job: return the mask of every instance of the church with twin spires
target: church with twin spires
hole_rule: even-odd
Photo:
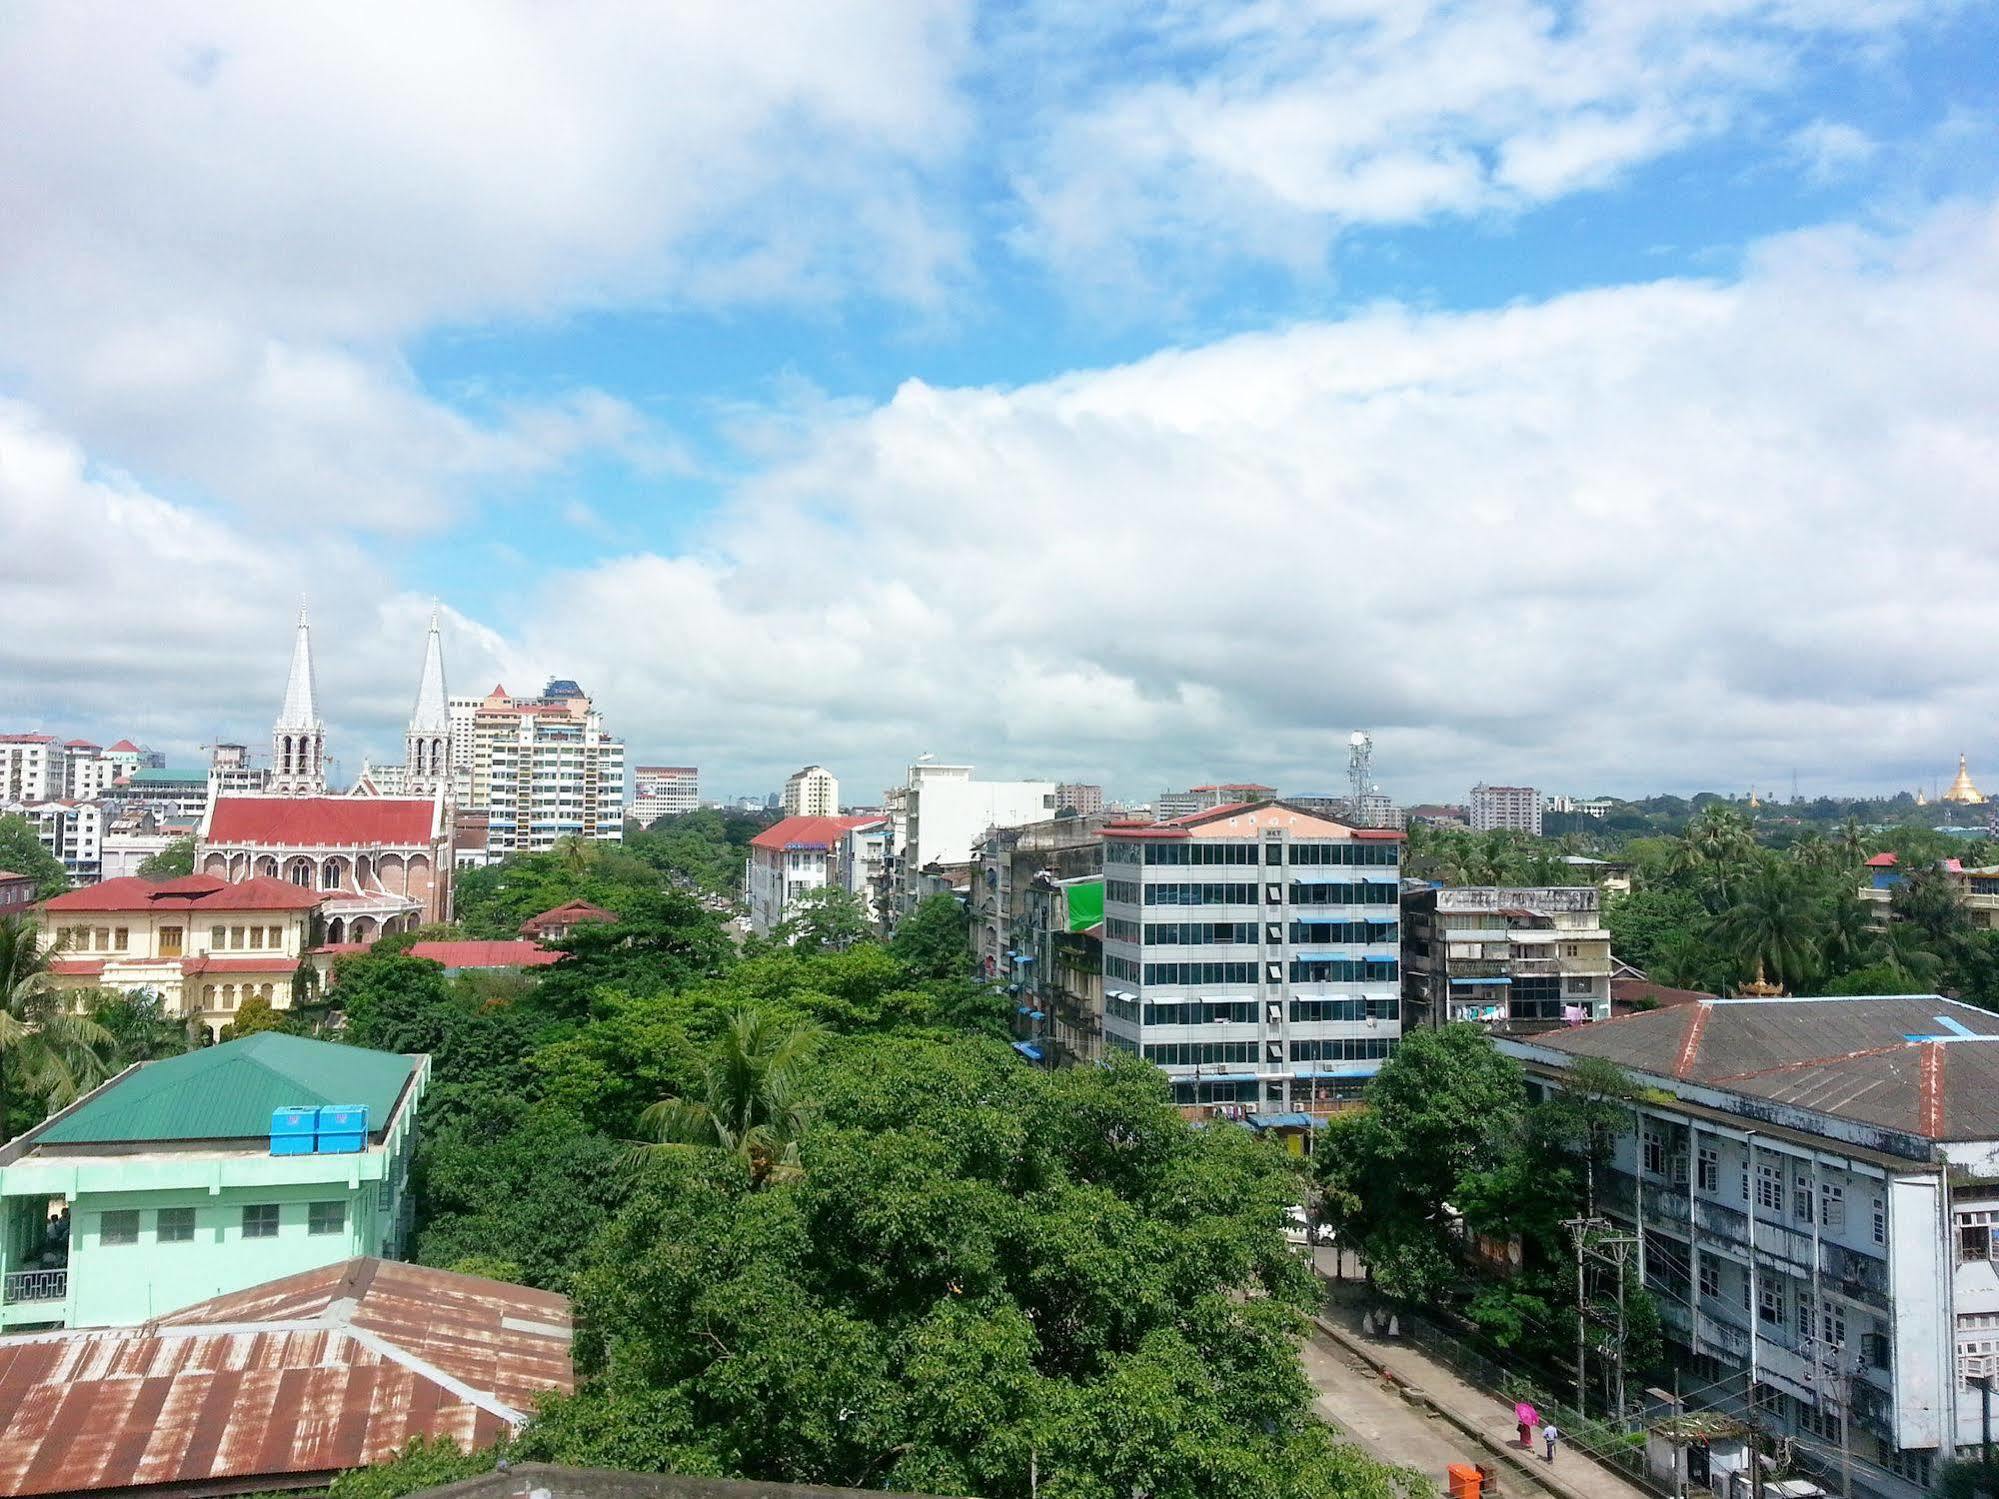
[[[221,791],[211,799],[197,836],[196,871],[234,881],[266,875],[321,892],[327,943],[359,942],[450,919],[452,860],[451,727],[437,615],[433,612],[400,777],[382,776],[391,794],[381,794],[367,773],[350,793],[329,793],[326,784],[325,727],[319,711],[309,621],[301,606],[283,704],[273,728],[271,774],[261,791]]]

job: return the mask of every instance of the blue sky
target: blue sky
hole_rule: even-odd
[[[0,702],[10,723],[195,747],[221,734],[261,740],[282,680],[285,620],[311,595],[336,755],[394,754],[431,599],[443,603],[454,688],[573,674],[593,690],[639,760],[699,761],[714,792],[762,790],[805,761],[830,764],[863,800],[925,750],[1006,772],[1101,780],[1132,796],[1211,776],[1330,784],[1348,728],[1372,729],[1386,789],[1414,800],[1456,795],[1476,777],[1620,792],[1802,782],[1808,790],[1884,788],[1947,776],[1961,748],[1999,768],[1999,701],[1976,650],[1999,562],[1990,534],[1999,130],[1990,84],[1999,6],[1871,0],[1423,4],[1357,0],[1078,6],[782,5],[752,36],[733,7],[691,5],[639,27],[621,7],[437,6],[415,22],[374,6],[157,6],[112,38],[71,6],[18,6],[0,24],[0,129],[23,146],[0,176],[0,323],[0,516],[21,540],[0,565]],[[1883,599],[1947,601],[1951,639]],[[90,538],[87,577],[53,564]]]

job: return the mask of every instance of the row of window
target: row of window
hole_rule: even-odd
[[[201,1005],[204,1010],[232,1010],[237,1007],[239,986],[232,983],[223,985],[203,984],[201,994]],[[260,998],[267,1006],[273,1002],[274,986],[270,983],[254,984],[246,983],[240,986],[241,1001],[246,1004]]]
[[[1308,961],[1293,959],[1289,966],[1289,978],[1292,983],[1308,983],[1397,982],[1399,973],[1399,959],[1383,957],[1367,957],[1358,959],[1347,958],[1325,961]]]
[[[1106,899],[1113,904],[1157,906],[1244,905],[1259,905],[1258,885],[1244,882],[1159,882],[1139,886],[1128,881],[1106,880]],[[1261,904],[1269,906],[1284,904],[1315,907],[1332,906],[1394,907],[1399,899],[1396,886],[1384,883],[1292,884],[1269,883],[1263,886]]]
[[[1796,1172],[1790,1211],[1803,1224],[1816,1220],[1829,1229],[1843,1229],[1847,1223],[1844,1186],[1821,1181],[1815,1204],[1809,1172]],[[1668,1177],[1682,1186],[1687,1182],[1687,1164],[1684,1152],[1669,1153],[1667,1140],[1659,1132],[1647,1130],[1642,1137],[1642,1166],[1647,1175]],[[1780,1163],[1760,1162],[1753,1182],[1756,1206],[1777,1214],[1784,1212],[1786,1195],[1785,1168]],[[1716,1195],[1720,1193],[1721,1163],[1719,1146],[1700,1145],[1695,1164],[1695,1184],[1700,1192]],[[1886,1201],[1881,1197],[1872,1198],[1870,1233],[1873,1243],[1885,1246],[1887,1240]],[[1752,1179],[1746,1165],[1739,1172],[1741,1198],[1746,1202],[1752,1198]]]
[[[99,1243],[109,1246],[130,1245],[139,1242],[142,1215],[139,1209],[107,1210],[99,1214]],[[155,1210],[155,1239],[162,1243],[192,1242],[196,1229],[196,1209],[192,1207],[172,1207]],[[240,1231],[243,1239],[272,1238],[279,1234],[280,1209],[278,1204],[253,1204],[241,1208]],[[331,1235],[346,1231],[346,1203],[342,1201],[309,1202],[306,1227],[310,1235]]]
[[[1356,1022],[1368,1019],[1395,1021],[1400,1019],[1400,1000],[1394,996],[1356,996],[1324,999],[1293,999],[1289,1004],[1289,1018],[1294,1023]]]
[[[1152,985],[1188,986],[1230,984],[1282,983],[1287,977],[1291,983],[1396,983],[1399,976],[1399,959],[1383,956],[1367,956],[1355,958],[1293,959],[1287,964],[1273,960],[1259,965],[1256,961],[1164,962],[1135,963],[1108,953],[1103,960],[1105,976]]]
[[[1271,841],[1260,845],[1245,841],[1216,841],[1206,840],[1143,842],[1107,838],[1104,855],[1107,863],[1158,866],[1216,865],[1249,866],[1260,864],[1275,866],[1286,862],[1283,843]],[[1354,842],[1295,842],[1289,845],[1289,863],[1294,866],[1341,866],[1389,868],[1400,864],[1400,848],[1395,842],[1358,841]]]
[[[1194,1025],[1213,1023],[1254,1023],[1256,1018],[1254,1001],[1187,1001],[1149,1004],[1145,1006],[1142,1023],[1149,1026]]]
[[[1163,1066],[1210,1066],[1236,1064],[1282,1064],[1286,1055],[1285,1044],[1275,1041],[1220,1041],[1212,1042],[1164,1042],[1144,1044],[1142,1054],[1148,1060]],[[1397,1044],[1394,1038],[1327,1038],[1289,1042],[1288,1055],[1291,1062],[1381,1061],[1392,1055]]]
[[[130,950],[130,927],[74,927],[58,928],[55,938],[65,950],[71,952],[125,952]],[[210,929],[210,948],[215,951],[281,949],[283,945],[283,928],[276,926],[215,926]],[[174,952],[180,951],[180,928],[167,928],[162,931],[163,945],[166,933],[172,932]]]
[[[1258,940],[1256,922],[1169,922],[1144,924],[1143,940],[1146,945],[1254,945]]]

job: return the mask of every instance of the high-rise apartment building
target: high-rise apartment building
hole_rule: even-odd
[[[1089,817],[1101,815],[1104,811],[1104,795],[1101,785],[1082,783],[1064,783],[1057,786],[1057,809],[1070,809],[1080,816]]]
[[[692,812],[699,807],[698,767],[638,766],[633,772],[634,792],[630,815],[641,827],[648,828],[660,818]]]
[[[1353,829],[1278,800],[1217,807],[1162,824],[1121,823],[1105,825],[1103,964],[1105,1042],[1163,1067],[1179,1102],[1276,1112],[1324,1109],[1356,1096],[1394,1050],[1401,1033],[1398,906],[1402,834],[1391,830]]]
[[[1258,802],[1270,799],[1276,795],[1274,788],[1256,783],[1229,783],[1198,786],[1180,792],[1162,791],[1155,805],[1155,818],[1162,823],[1221,806]]]
[[[1508,830],[1540,837],[1542,828],[1543,799],[1536,788],[1523,786],[1495,786],[1482,783],[1472,788],[1468,815],[1469,827],[1476,832]]]
[[[624,834],[624,745],[608,733],[589,699],[573,681],[557,679],[536,699],[511,698],[500,687],[482,701],[473,721],[474,752],[470,770],[471,806],[488,814],[488,850],[492,854],[546,850],[567,836],[618,842]]]
[[[781,806],[786,816],[831,817],[839,812],[839,792],[837,779],[820,765],[809,765],[789,776],[782,791]]]
[[[1019,826],[1051,817],[1056,809],[1056,783],[1039,781],[974,781],[971,766],[942,764],[925,757],[910,767],[906,786],[885,793],[885,805],[897,839],[885,876],[892,889],[885,909],[896,918],[914,908],[922,892],[921,873],[930,866],[969,869],[975,845],[990,828]]]
[[[0,735],[0,802],[41,802],[63,796],[65,763],[63,748],[52,735],[36,733]]]

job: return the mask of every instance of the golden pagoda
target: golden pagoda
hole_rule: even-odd
[[[1985,803],[1987,799],[1975,786],[1968,775],[1967,755],[1961,753],[1957,775],[1950,787],[1940,795],[1940,801],[1962,805],[1975,805]]]

